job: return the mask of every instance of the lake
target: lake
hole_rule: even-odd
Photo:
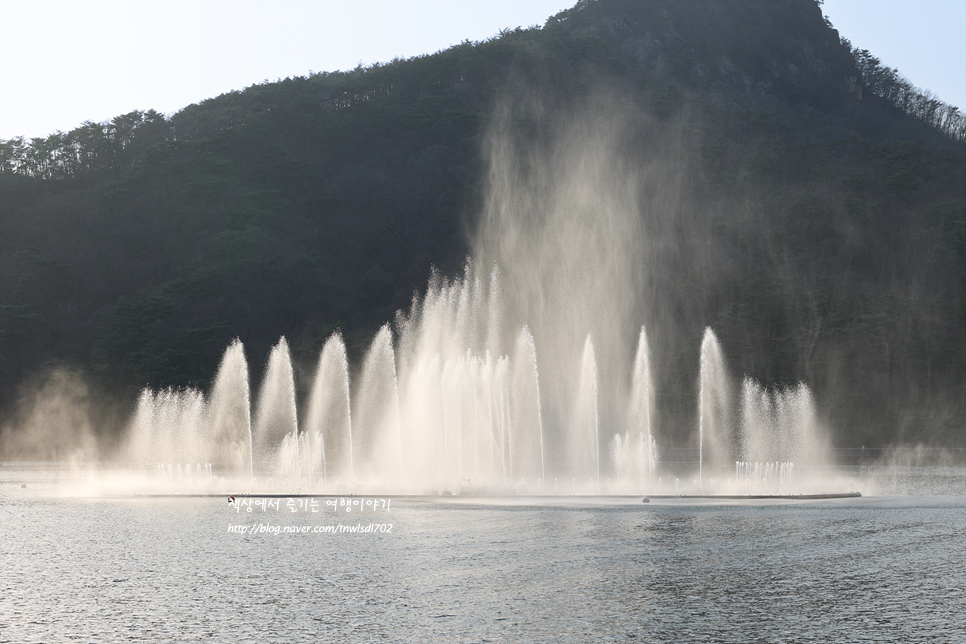
[[[0,477],[0,642],[90,641],[343,642],[964,642],[966,633],[966,468],[866,469],[873,493],[859,498],[809,501],[658,499],[643,504],[640,497],[586,497],[474,499],[455,497],[286,497],[264,500],[225,497],[128,497],[73,498],[35,469],[1,464]]]

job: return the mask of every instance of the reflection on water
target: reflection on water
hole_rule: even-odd
[[[224,498],[78,499],[55,497],[35,478],[23,490],[9,470],[0,470],[0,641],[27,642],[66,640],[117,642],[135,639],[156,642],[210,639],[217,641],[570,642],[812,642],[816,641],[963,642],[966,607],[966,499],[961,496],[878,496],[818,502],[718,503],[679,500],[560,498],[545,506],[522,498],[500,501],[394,499],[389,511],[367,512],[274,510],[233,511]],[[392,523],[390,533],[286,534],[229,532],[229,526],[311,526]],[[932,472],[961,491],[966,471],[952,468]],[[895,472],[896,486],[908,485],[911,473]]]

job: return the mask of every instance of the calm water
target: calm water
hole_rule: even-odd
[[[0,642],[90,641],[347,642],[966,642],[966,497],[959,496],[966,470],[938,471],[952,483],[955,496],[877,496],[835,501],[728,503],[563,498],[550,505],[530,505],[518,498],[514,505],[392,499],[390,508],[364,512],[324,509],[291,511],[282,498],[279,509],[232,509],[225,498],[147,498],[75,499],[58,497],[41,482],[22,488],[0,476]],[[317,527],[392,524],[389,532],[319,533]],[[281,533],[285,525],[306,529],[304,533]]]

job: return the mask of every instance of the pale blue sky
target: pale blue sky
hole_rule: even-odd
[[[261,0],[0,0],[0,138],[44,136],[56,130],[69,131],[85,120],[103,121],[135,109],[155,109],[168,114],[194,102],[260,82],[318,71],[331,71],[434,52],[466,40],[481,41],[508,27],[542,25],[549,16],[575,4],[574,0]],[[857,46],[870,50],[921,88],[932,90],[947,102],[966,107],[966,0],[827,0],[823,9],[840,32]]]
[[[898,67],[900,73],[922,90],[930,90],[946,102],[966,110],[966,0],[826,0],[822,8],[842,37],[848,38],[855,47],[869,50],[889,67]]]

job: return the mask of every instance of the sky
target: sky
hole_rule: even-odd
[[[822,10],[842,37],[849,39],[854,47],[868,50],[885,65],[896,69],[916,86],[924,90],[930,90],[945,102],[966,110],[966,0],[825,0]]]
[[[334,71],[435,52],[466,40],[479,41],[496,35],[501,29],[543,25],[548,17],[575,4],[576,0],[261,0],[0,0],[0,138],[45,136],[58,130],[69,131],[87,120],[101,122],[136,109],[154,109],[169,115],[192,103],[262,82],[323,71]],[[921,88],[932,90],[942,101],[966,108],[966,0],[826,0],[823,10],[843,37],[871,52]]]

